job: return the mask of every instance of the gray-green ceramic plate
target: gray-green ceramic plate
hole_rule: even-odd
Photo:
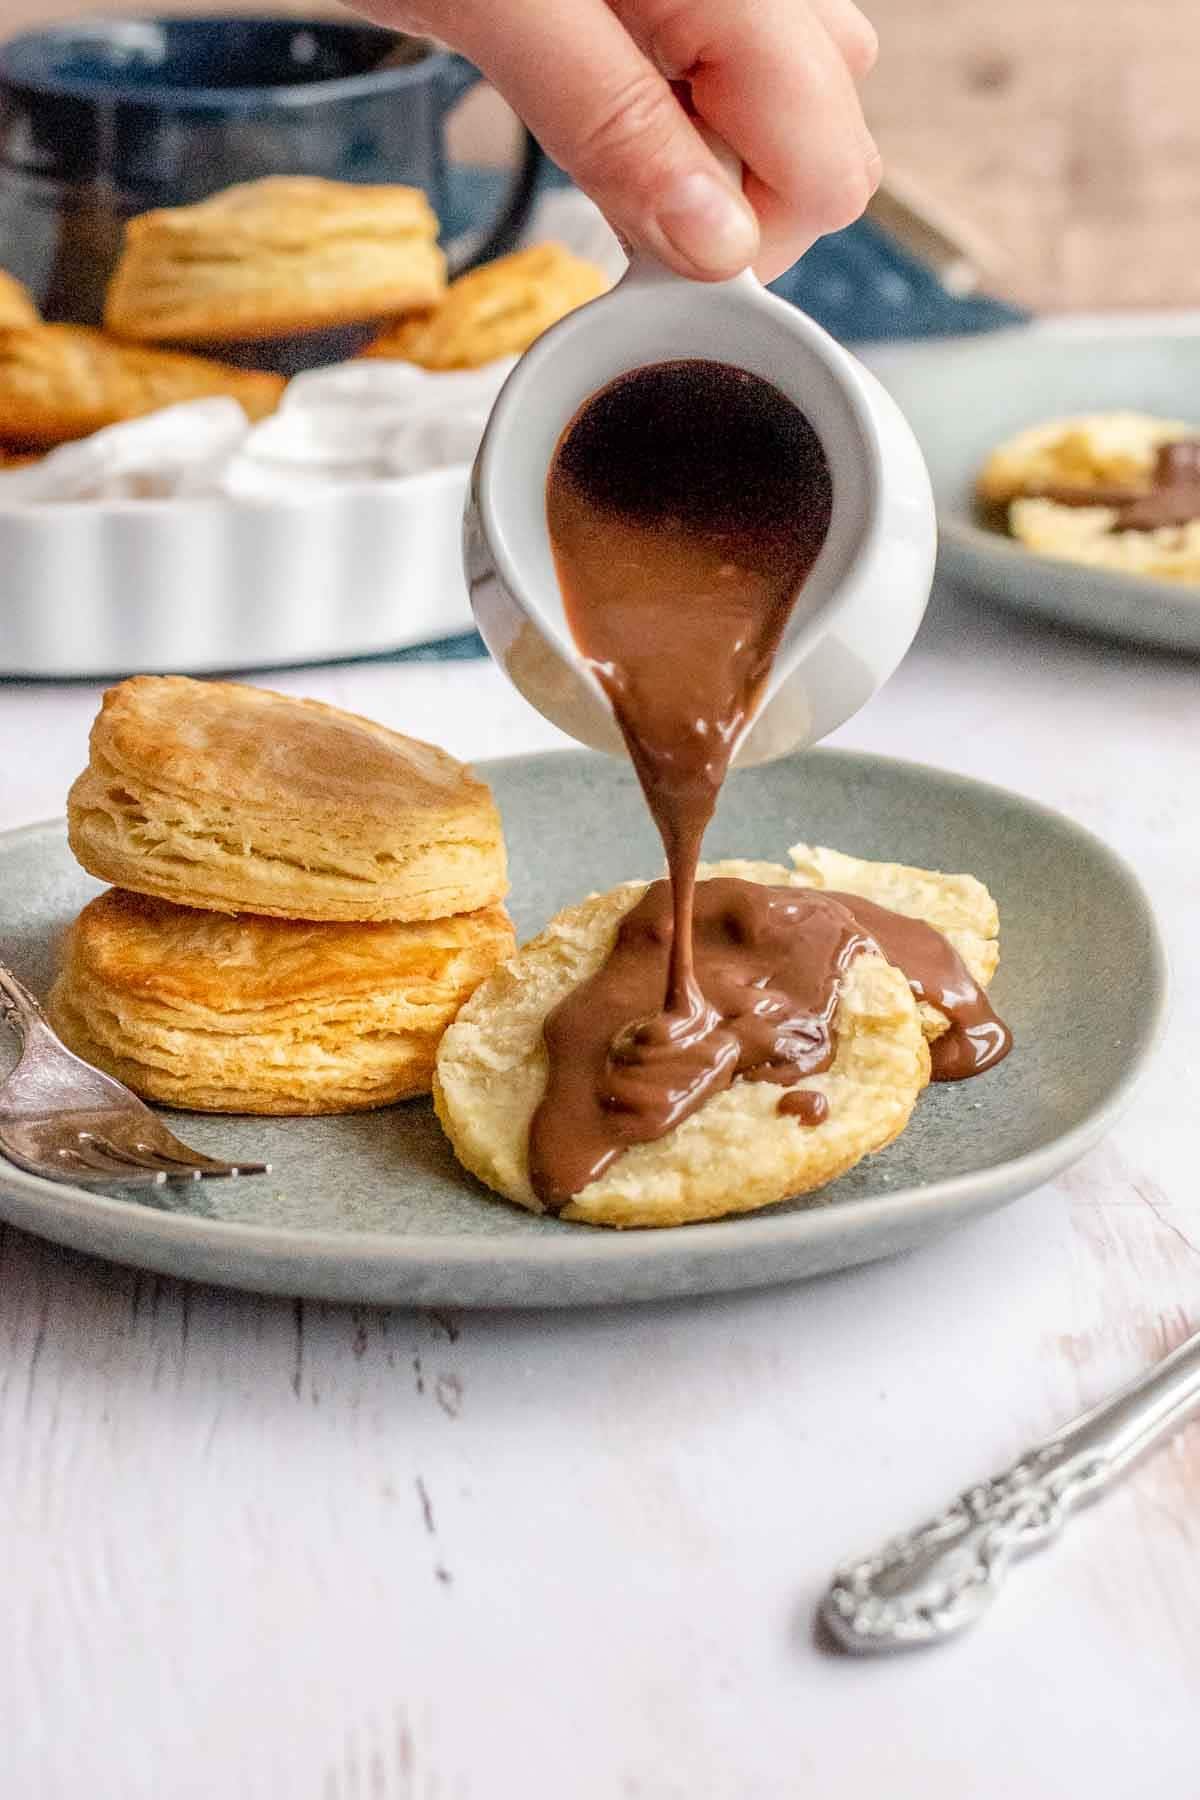
[[[1113,1119],[1154,1043],[1164,1007],[1164,958],[1149,904],[1131,872],[1094,838],[1064,819],[997,788],[872,756],[822,751],[741,773],[731,780],[705,849],[713,856],[779,857],[800,836],[868,856],[978,873],[995,892],[1002,916],[1003,963],[993,991],[1017,1038],[1011,1058],[983,1078],[928,1091],[903,1137],[826,1190],[819,1203],[790,1203],[750,1217],[677,1229],[619,1234],[532,1216],[489,1195],[458,1170],[427,1102],[416,1102],[375,1114],[318,1121],[183,1117],[174,1122],[185,1137],[213,1153],[270,1159],[275,1173],[265,1179],[172,1187],[161,1199],[105,1197],[43,1182],[0,1164],[0,1214],[15,1225],[87,1251],[161,1272],[252,1289],[360,1302],[514,1306],[645,1299],[770,1284],[881,1257],[921,1243],[1042,1183],[1091,1146]],[[660,866],[660,854],[629,770],[616,759],[570,754],[509,760],[485,768],[505,817],[518,931],[528,936],[565,902]],[[96,887],[72,862],[60,824],[0,836],[1,952],[38,992],[49,984],[57,934]]]
[[[1200,421],[1200,336],[1080,335],[1020,329],[972,338],[874,350],[867,360],[903,409],[919,440],[931,474],[939,520],[939,570],[974,598],[1026,610],[1074,628],[1200,654],[1200,588],[1123,575],[1032,554],[999,532],[981,527],[973,507],[973,480],[992,447],[1025,426],[1075,414],[1127,409]]]

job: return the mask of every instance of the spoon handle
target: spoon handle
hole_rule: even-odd
[[[1200,1411],[1200,1333],[1196,1333],[1144,1375],[1028,1453],[1005,1472],[966,1490],[943,1512],[913,1532],[891,1540],[879,1552],[841,1568],[821,1603],[821,1617],[842,1648],[856,1652],[895,1650],[939,1642],[973,1623],[993,1600],[1011,1562],[1053,1540],[1074,1509],[1103,1495],[1139,1458],[1165,1444]]]

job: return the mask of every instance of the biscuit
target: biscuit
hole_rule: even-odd
[[[907,979],[875,954],[862,954],[852,963],[842,985],[835,1017],[838,1047],[831,1067],[798,1083],[823,1095],[830,1111],[822,1123],[807,1125],[778,1111],[780,1090],[771,1083],[736,1081],[659,1140],[629,1147],[561,1212],[564,1219],[617,1227],[673,1225],[754,1210],[822,1187],[900,1134],[929,1075],[929,1056]],[[568,909],[482,984],[441,1041],[433,1087],[437,1113],[461,1163],[489,1187],[535,1212],[542,1210],[527,1173],[529,1125],[547,1083],[542,1023],[558,1001],[602,966],[621,920],[645,891],[645,883],[630,883]],[[740,873],[738,866],[715,865],[708,873]]]
[[[794,867],[790,879],[795,885],[816,889],[824,888],[860,896],[907,917],[919,919],[934,927],[950,942],[980,987],[988,987],[1000,961],[998,909],[986,886],[971,874],[949,874],[904,865],[860,859],[826,847],[797,844],[788,852]],[[930,1042],[950,1028],[946,1016],[925,1001],[918,1008],[924,1034]]]
[[[1143,531],[1113,529],[1120,523],[1117,511],[1109,507],[1067,506],[1043,499],[1023,498],[1012,501],[1008,512],[1010,535],[1033,553],[1126,574],[1186,584],[1200,584],[1200,520]]]
[[[29,292],[16,278],[0,267],[0,327],[27,327],[41,323],[38,311]]]
[[[1159,419],[1130,411],[1065,418],[1030,427],[995,448],[978,476],[977,491],[982,502],[1002,507],[1019,496],[1043,494],[1047,489],[1077,490],[1082,494],[1093,488],[1131,485],[1149,488],[1158,449],[1164,444],[1197,436],[1197,427],[1181,421]]]
[[[556,243],[534,245],[483,265],[456,279],[433,311],[401,320],[364,351],[365,356],[406,360],[432,370],[474,368],[505,356],[520,354],[556,321],[609,288],[608,278],[599,267],[575,256]]]
[[[89,766],[74,784],[67,802],[71,848],[84,868],[101,879],[141,893],[205,909],[315,920],[420,920],[476,910],[501,900],[507,891],[506,858],[499,816],[489,789],[449,754],[334,707],[239,684],[172,677],[135,677],[108,691],[91,732]]]
[[[15,445],[49,448],[180,402],[219,395],[235,398],[252,419],[260,419],[275,409],[286,383],[281,376],[239,369],[203,358],[118,344],[92,328],[63,325],[39,325],[31,328],[0,328],[0,440]]]
[[[115,335],[139,341],[215,343],[258,338],[387,318],[435,303],[445,288],[445,260],[437,244],[438,220],[423,193],[413,187],[347,184],[310,177],[269,177],[226,189],[195,205],[143,214],[128,222],[122,253],[108,289],[104,322]]]
[[[433,922],[366,925],[309,924],[248,916],[225,918],[110,889],[87,906],[67,935],[64,965],[47,1003],[54,1026],[72,1049],[149,1100],[198,1111],[296,1115],[362,1110],[428,1092],[438,1043],[468,995],[514,946],[512,926],[502,906]]]

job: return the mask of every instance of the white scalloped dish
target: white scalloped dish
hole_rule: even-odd
[[[31,467],[0,472],[0,676],[60,678],[255,669],[387,652],[467,631],[472,619],[460,559],[461,522],[470,462],[496,392],[512,364],[507,359],[478,370],[436,375],[403,363],[355,363],[314,371],[291,382],[276,414],[253,427],[233,399],[219,398],[180,404],[62,447]]]
[[[105,677],[144,672],[204,673],[256,669],[381,653],[465,632],[472,622],[460,557],[460,530],[469,467],[462,464],[422,474],[264,500],[223,497],[106,500],[0,507],[0,675],[11,677]]]

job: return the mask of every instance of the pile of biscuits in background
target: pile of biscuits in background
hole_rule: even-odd
[[[502,825],[489,788],[449,754],[323,704],[235,684],[139,676],[110,689],[91,732],[89,765],[70,790],[70,846],[84,870],[115,885],[88,904],[65,936],[60,973],[47,1003],[55,1027],[72,1050],[152,1101],[195,1111],[306,1116],[362,1110],[429,1093],[441,1036],[471,993],[514,949]]]
[[[473,368],[522,351],[553,322],[608,287],[604,272],[557,244],[538,244],[494,260],[448,284],[435,215],[423,192],[405,186],[361,186],[305,177],[269,177],[225,190],[196,205],[144,214],[131,220],[108,293],[103,327],[43,323],[28,292],[0,269],[0,465],[20,465],[52,448],[180,402],[222,395],[237,400],[253,422],[273,412],[287,384],[279,374],[242,365],[247,347],[341,326],[369,326],[373,334],[361,354],[445,371]],[[239,346],[238,365],[221,358],[221,347]]]

